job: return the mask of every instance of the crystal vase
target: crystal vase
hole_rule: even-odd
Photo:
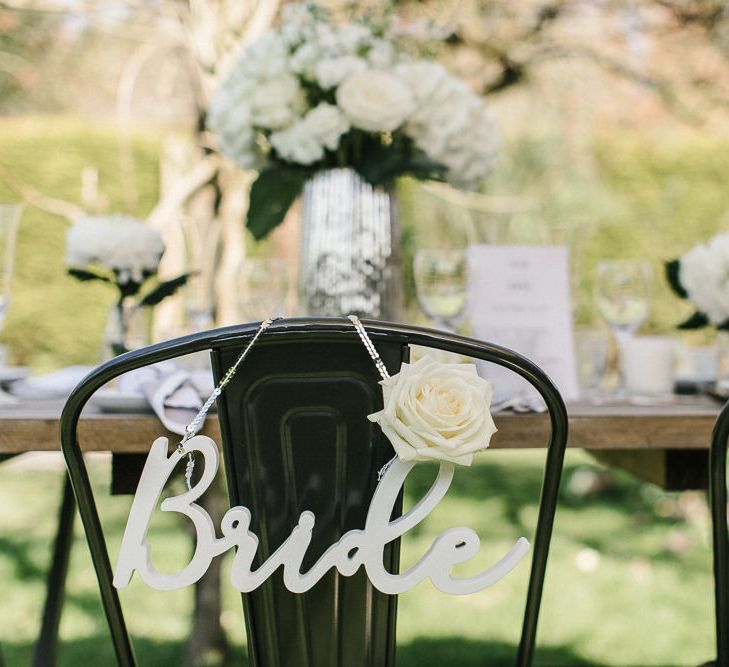
[[[338,168],[320,171],[308,181],[303,189],[301,242],[299,264],[299,307],[303,315],[342,316],[350,313],[367,318],[397,321],[401,315],[402,291],[399,216],[396,194],[392,188],[374,187],[368,183],[353,169]]]
[[[137,307],[133,299],[127,297],[110,307],[102,345],[102,361],[105,361],[125,352],[143,347],[150,343],[148,313],[146,309]]]

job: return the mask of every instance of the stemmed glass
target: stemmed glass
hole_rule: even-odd
[[[462,321],[466,298],[466,267],[464,251],[456,249],[423,249],[416,252],[414,259],[414,278],[417,298],[421,308],[425,313],[438,327],[448,330],[456,330]]]
[[[19,204],[0,204],[0,333],[3,329],[10,302],[10,295],[14,261],[16,236],[23,207]],[[1,361],[5,362],[4,348]]]
[[[598,311],[610,328],[616,340],[619,354],[621,348],[634,334],[647,318],[650,310],[653,274],[650,263],[640,260],[608,260],[598,262],[594,296]],[[618,389],[622,390],[622,376]]]
[[[10,303],[10,297],[15,251],[15,246],[18,228],[23,207],[19,204],[0,204],[0,332],[2,332]],[[10,405],[16,403],[17,399],[0,388],[0,405]],[[0,367],[7,365],[7,349],[4,345],[0,345]]]
[[[248,321],[262,321],[268,317],[286,315],[289,289],[289,273],[287,260],[279,258],[246,258],[242,263],[238,271],[238,284],[239,304],[242,316]]]

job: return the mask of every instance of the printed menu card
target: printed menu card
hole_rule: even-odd
[[[529,358],[542,368],[557,386],[566,401],[578,398],[578,386],[572,327],[569,280],[568,252],[565,246],[505,246],[475,245],[469,247],[467,254],[468,279],[467,312],[474,337],[507,347]],[[533,394],[529,384],[512,372],[491,364],[483,364],[480,370],[494,385],[494,403],[516,396]]]

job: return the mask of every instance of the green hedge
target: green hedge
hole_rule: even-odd
[[[65,274],[64,255],[64,236],[68,223],[65,219],[28,205],[24,210],[19,233],[14,285],[8,319],[1,339],[10,347],[11,359],[16,363],[46,369],[73,363],[94,363],[99,360],[104,323],[113,294],[102,285],[78,283]],[[132,141],[139,204],[132,211],[124,207],[117,135],[115,129],[77,120],[58,118],[33,118],[29,119],[3,119],[0,123],[0,201],[18,201],[18,195],[7,185],[12,181],[25,184],[47,196],[79,203],[82,170],[89,166],[98,168],[102,195],[108,200],[108,210],[143,216],[150,211],[158,196],[158,164],[159,142],[153,134],[135,133]]]

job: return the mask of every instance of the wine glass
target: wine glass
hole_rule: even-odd
[[[650,301],[652,289],[652,269],[649,263],[641,260],[610,260],[598,262],[595,290],[595,300],[599,313],[610,327],[619,343],[623,343],[632,336],[647,318],[650,310]]]
[[[15,245],[22,209],[21,204],[10,204],[0,203],[0,333],[3,329],[10,302],[10,297],[15,251]],[[3,346],[0,353],[0,362],[5,363],[6,352]]]
[[[651,265],[647,261],[637,260],[608,260],[598,262],[594,296],[598,311],[610,328],[616,341],[618,357],[621,353],[621,348],[634,334],[647,318],[650,310],[653,274]],[[622,393],[623,380],[619,358],[617,364],[618,385],[617,394]]]
[[[245,258],[238,269],[238,284],[239,304],[243,318],[248,321],[262,321],[268,317],[285,315],[288,309],[287,305],[290,281],[288,262],[280,258]]]
[[[443,249],[431,248],[417,251],[414,258],[414,278],[417,298],[421,308],[441,329],[456,330],[461,323],[466,300],[466,267],[464,251],[457,249]]]

